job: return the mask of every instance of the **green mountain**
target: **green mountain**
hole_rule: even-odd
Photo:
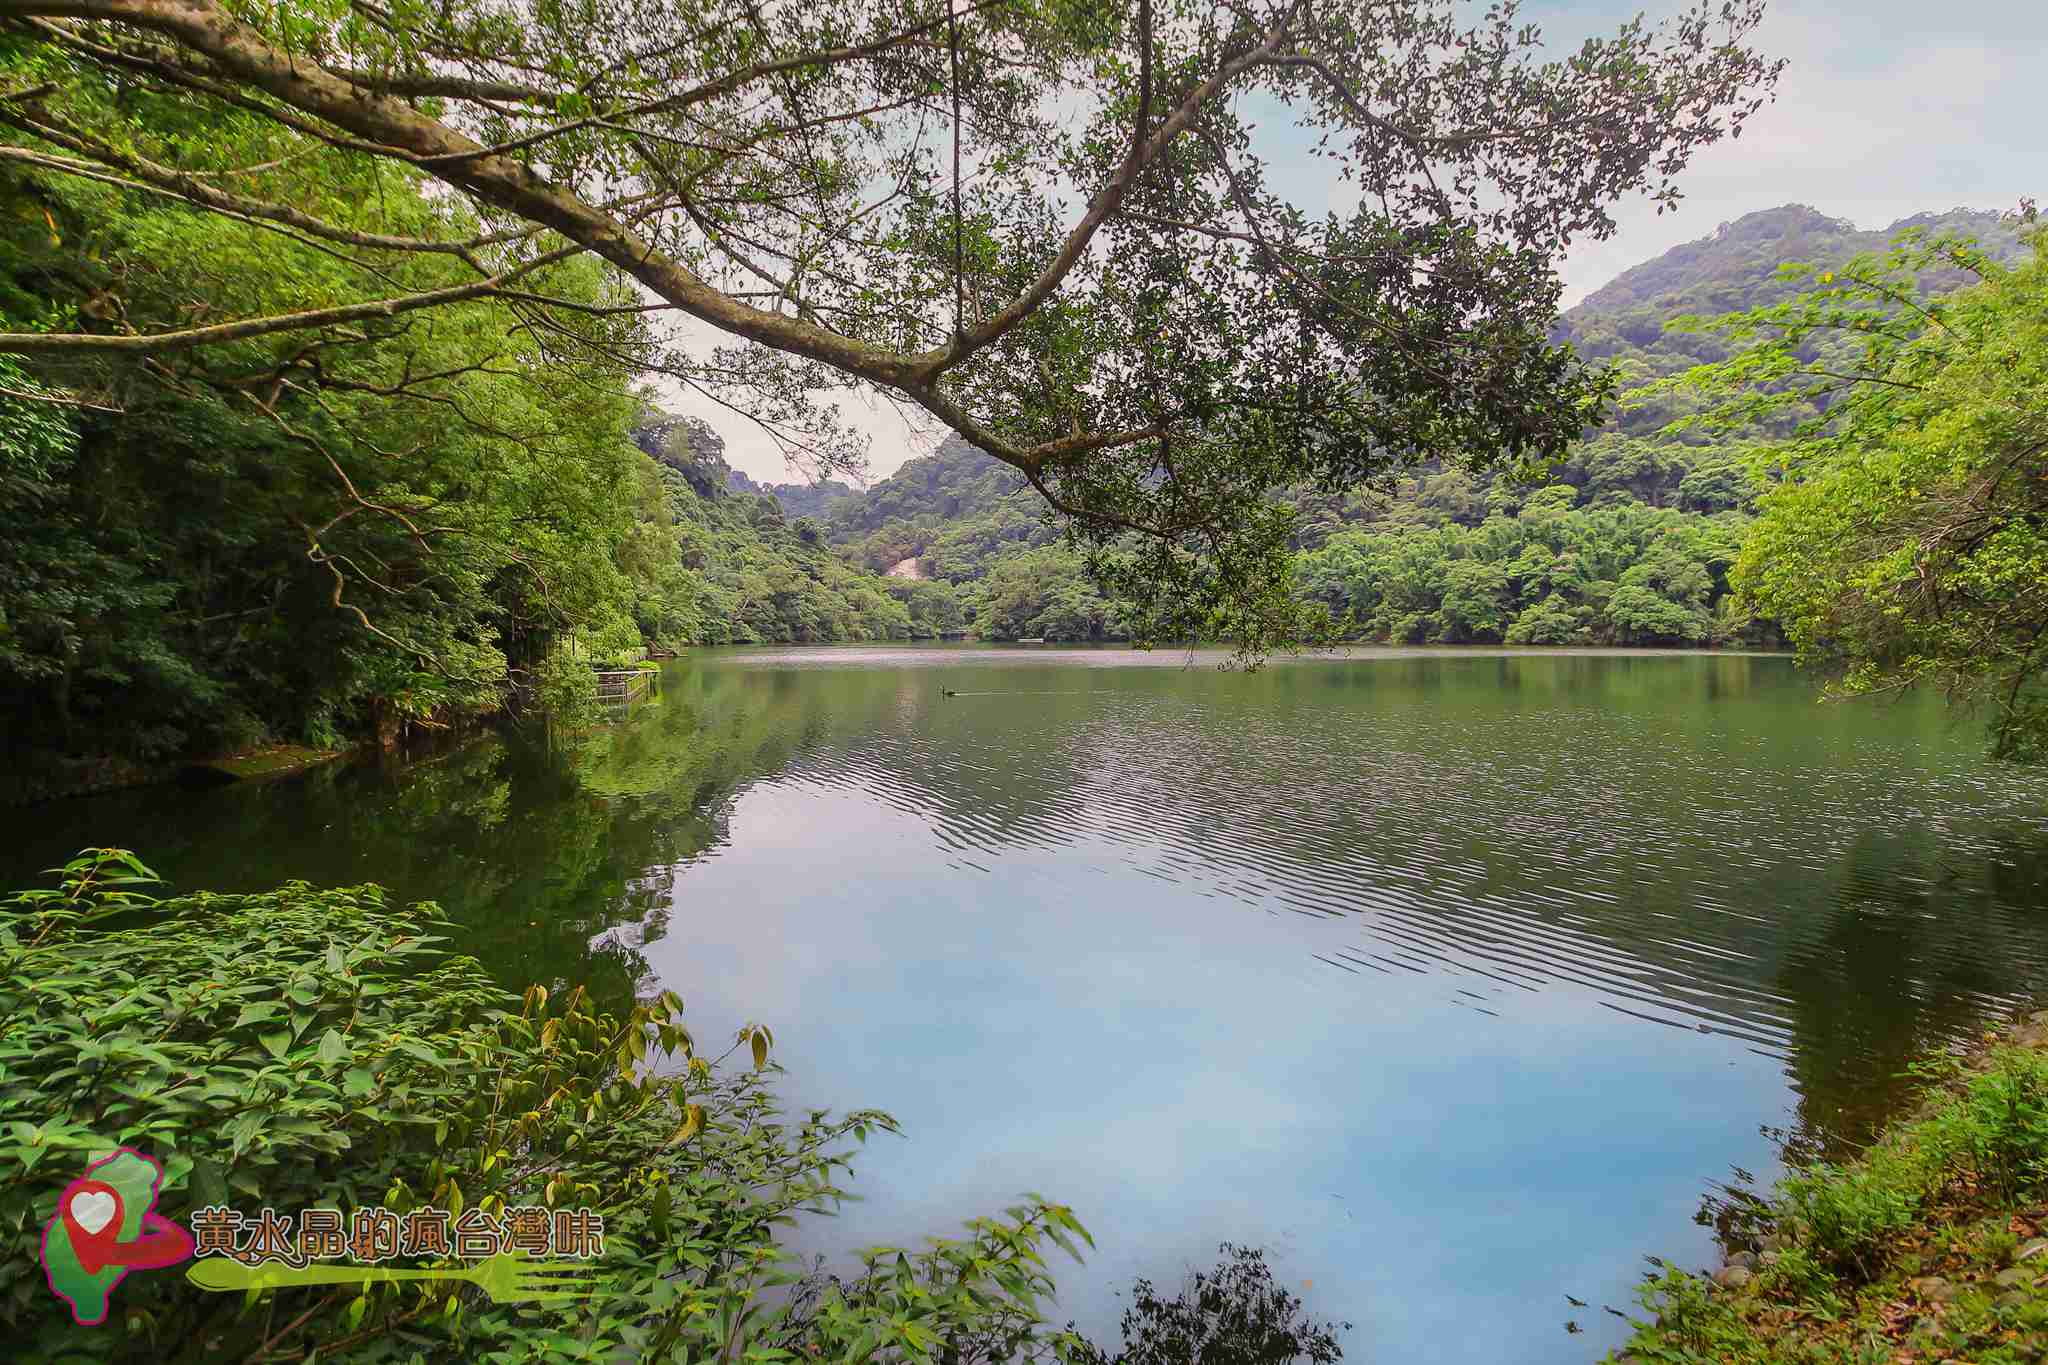
[[[1805,205],[1785,205],[1722,224],[1712,235],[1674,248],[1648,262],[1629,269],[1564,314],[1552,337],[1571,342],[1582,355],[1598,361],[1641,361],[1650,374],[1665,375],[1699,362],[1724,359],[1727,351],[1713,336],[1664,332],[1665,322],[1684,315],[1712,315],[1757,308],[1786,298],[1800,286],[1776,273],[1785,262],[1842,263],[1860,254],[1884,252],[1901,232],[1917,228],[1931,237],[1951,231],[1972,236],[1996,258],[2013,262],[2023,254],[2016,227],[1996,212],[1964,209],[1916,215],[1868,232]],[[1959,272],[1922,280],[1926,288],[1951,289],[1968,282]]]
[[[954,595],[932,584],[886,579],[857,567],[828,547],[817,522],[786,514],[782,488],[758,485],[725,462],[723,438],[703,419],[669,414],[648,406],[631,432],[634,443],[656,464],[663,517],[673,529],[683,574],[665,619],[640,621],[644,636],[662,642],[713,644],[932,638],[959,631],[963,623]],[[853,492],[842,483],[815,491],[827,495],[836,487],[848,498]]]
[[[787,518],[822,517],[838,504],[859,497],[859,490],[842,481],[828,480],[818,483],[782,483],[766,485],[756,483],[735,470],[731,477],[732,486],[740,490],[766,494],[777,500]]]
[[[1563,315],[1574,330],[1596,320],[1619,318],[1643,307],[1668,313],[1708,305],[1724,310],[1754,307],[1785,296],[1793,287],[1774,277],[1778,266],[1786,261],[1837,262],[1859,254],[1885,251],[1898,235],[1913,228],[1932,236],[1951,231],[1969,234],[2000,258],[2013,259],[2019,250],[2017,229],[1997,211],[1962,209],[1914,215],[1877,230],[1861,230],[1848,220],[1829,217],[1808,206],[1795,204],[1757,212],[1721,225],[1709,236],[1672,248],[1655,259],[1625,271]],[[1635,342],[1642,346],[1654,340],[1654,333]]]
[[[1552,471],[1550,487],[1534,489],[1451,465],[1411,470],[1391,495],[1297,493],[1304,591],[1325,602],[1363,638],[1455,642],[1700,644],[1773,641],[1773,625],[1738,618],[1728,598],[1726,571],[1746,526],[1754,491],[1733,450],[1698,437],[1676,440],[1660,433],[1677,410],[1665,401],[1620,412]],[[839,553],[870,572],[916,573],[955,592],[965,618],[987,637],[1106,638],[1119,633],[1115,607],[1099,598],[1018,474],[955,437],[858,495],[833,501],[823,517],[825,535]],[[1745,216],[1622,274],[1561,317],[1552,336],[1638,380],[1666,376],[1726,354],[1714,336],[1664,330],[1672,318],[1754,309],[1798,288],[1777,273],[1786,262],[1837,263],[1883,249],[1904,229],[1966,232],[1998,258],[2016,260],[2022,250],[2014,228],[1995,213],[1969,210],[1920,214],[1872,232],[1799,204]],[[1937,291],[1969,282],[1960,272],[1922,280]]]
[[[968,444],[962,437],[949,436],[932,454],[910,460],[857,498],[836,504],[825,518],[829,538],[875,571],[886,571],[906,559],[937,555],[944,562],[925,566],[928,572],[948,576],[946,565],[965,570],[967,560],[985,556],[1011,544],[1045,544],[1057,538],[1042,525],[1042,503],[1017,471]],[[953,543],[960,532],[974,530],[973,548]]]

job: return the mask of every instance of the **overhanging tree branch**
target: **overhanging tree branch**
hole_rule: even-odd
[[[732,354],[665,356],[662,370],[793,421],[810,395],[847,383],[902,397],[991,454],[1037,477],[1080,522],[1165,529],[1250,510],[1288,482],[1354,485],[1410,458],[1554,456],[1597,414],[1605,382],[1546,340],[1559,297],[1554,265],[1568,234],[1611,231],[1607,206],[1625,192],[1665,196],[1690,153],[1739,127],[1777,71],[1745,46],[1762,0],[1711,0],[1657,31],[1635,24],[1549,64],[1508,0],[1462,29],[1454,0],[1245,0],[1156,14],[1153,0],[1120,14],[988,0],[804,0],[766,15],[749,0],[590,0],[573,13],[539,5],[509,28],[498,0],[457,0],[399,11],[365,0],[334,7],[303,0],[0,0],[0,19],[50,58],[6,109],[42,171],[111,174],[190,204],[360,252],[460,254],[510,232],[548,233],[602,260],[676,315],[746,344]],[[600,333],[635,302],[591,297],[561,311],[490,263],[465,287],[206,327],[174,326],[157,336],[0,336],[0,349],[35,355],[193,346],[485,295],[492,288],[539,343],[653,363]],[[1272,96],[1300,111],[1331,171],[1360,184],[1358,212],[1314,221],[1267,190],[1243,95]],[[377,158],[448,185],[482,221],[448,229],[321,210],[288,187],[367,185],[360,158]],[[258,178],[233,182],[173,137],[136,133],[134,110],[198,109],[271,121]],[[1256,556],[1219,531],[1221,560]],[[950,146],[926,134],[951,113]]]
[[[309,330],[405,313],[490,296],[502,286],[558,261],[582,254],[582,247],[568,246],[541,254],[515,268],[475,282],[396,297],[272,317],[258,318],[150,335],[107,335],[76,333],[0,333],[0,353],[59,356],[98,353],[149,355],[250,339],[282,332]]]

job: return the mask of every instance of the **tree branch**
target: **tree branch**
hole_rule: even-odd
[[[1069,231],[1056,258],[1034,281],[994,317],[957,337],[947,346],[920,359],[922,376],[931,381],[998,339],[1037,310],[1055,292],[1083,255],[1098,230],[1126,199],[1139,174],[1159,158],[1192,123],[1200,110],[1233,80],[1279,47],[1298,7],[1291,5],[1281,19],[1263,35],[1257,48],[1223,63],[1180,102],[1173,112],[1149,138],[1134,136],[1130,149],[1116,173],[1095,196],[1080,221]]]
[[[544,266],[581,253],[581,246],[568,246],[544,254],[511,270],[468,284],[357,304],[225,323],[153,335],[111,335],[72,333],[0,333],[0,354],[45,355],[72,355],[96,353],[153,354],[241,340],[282,332],[324,327],[445,305],[490,295],[501,285]]]

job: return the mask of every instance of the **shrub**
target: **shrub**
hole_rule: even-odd
[[[1302,1318],[1302,1302],[1274,1283],[1261,1251],[1225,1243],[1219,1249],[1223,1260],[1211,1271],[1194,1273],[1175,1299],[1161,1299],[1150,1280],[1139,1279],[1134,1288],[1134,1304],[1122,1318],[1123,1348],[1113,1358],[1092,1344],[1082,1344],[1075,1357],[1077,1365],[1283,1365],[1305,1359],[1315,1365],[1328,1365],[1342,1358],[1335,1325]]]
[[[374,886],[322,890],[297,882],[260,895],[149,897],[153,874],[126,852],[92,849],[63,869],[63,887],[0,900],[0,1333],[15,1359],[159,1361],[169,1359],[485,1361],[849,1358],[895,1361],[971,1360],[961,1344],[1001,1340],[1015,1359],[1045,1355],[1071,1339],[1045,1331],[1038,1308],[1051,1286],[1039,1249],[1086,1236],[1067,1209],[1035,1198],[913,1256],[884,1248],[865,1254],[861,1275],[789,1294],[795,1275],[775,1236],[800,1213],[837,1205],[849,1144],[893,1123],[876,1111],[785,1120],[767,1088],[769,1032],[750,1025],[730,1045],[754,1064],[739,1070],[698,1052],[672,993],[616,1017],[592,1011],[580,989],[507,997],[472,959],[448,954],[434,906],[390,907]],[[36,1240],[64,1185],[119,1144],[137,1147],[165,1165],[160,1212],[181,1219],[201,1206],[353,1209],[591,1207],[605,1219],[599,1293],[571,1304],[498,1306],[446,1281],[292,1289],[244,1297],[193,1292],[176,1271],[128,1277],[105,1327],[80,1330],[41,1281]]]
[[[1973,1079],[1946,1119],[1956,1153],[1984,1183],[2007,1199],[2048,1182],[2048,1054],[2016,1051],[2002,1055],[1997,1064]]]
[[[2007,1047],[1951,1090],[1936,1093],[1922,1117],[1848,1167],[1814,1166],[1785,1182],[1784,1212],[1805,1228],[1812,1252],[1835,1267],[1868,1278],[1878,1271],[1888,1242],[1915,1222],[1925,1204],[1951,1182],[1964,1177],[1990,1196],[2007,1202],[2048,1185],[2048,1054]]]
[[[566,649],[556,649],[536,664],[531,674],[534,700],[554,724],[571,729],[594,724],[603,714],[593,670]]]
[[[1782,1243],[1752,1291],[1722,1292],[1708,1278],[1670,1269],[1638,1288],[1650,1320],[1639,1323],[1624,1358],[1646,1362],[1726,1362],[1730,1365],[1774,1365],[1916,1358],[1923,1347],[1987,1362],[2033,1360],[2048,1323],[2048,1301],[2003,1277],[2035,1215],[2033,1205],[2048,1188],[2048,1052],[2023,1046],[2000,1046],[1969,1068],[1950,1063],[1916,1069],[1932,1086],[1918,1113],[1893,1125],[1879,1143],[1845,1165],[1811,1164],[1787,1178],[1754,1223],[1775,1225]],[[1919,1292],[1914,1278],[1937,1269],[1954,1293],[1907,1334],[1898,1307]]]

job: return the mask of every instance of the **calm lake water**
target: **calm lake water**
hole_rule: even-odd
[[[873,1142],[855,1169],[866,1200],[805,1233],[813,1250],[918,1240],[1033,1189],[1076,1206],[1100,1250],[1062,1272],[1062,1311],[1108,1340],[1132,1276],[1172,1283],[1225,1240],[1256,1245],[1319,1315],[1349,1320],[1348,1361],[1588,1361],[1615,1343],[1646,1251],[1698,1266],[1713,1254],[1693,1211],[1734,1166],[1771,1178],[1784,1151],[1854,1145],[1899,1101],[1902,1069],[2048,986],[2048,779],[1984,765],[1977,731],[1949,723],[1937,701],[1824,706],[1787,659],[1738,656],[1365,651],[1233,674],[1170,652],[834,647],[703,652],[667,668],[661,698],[625,725],[557,748],[494,737],[403,769],[362,765],[217,790],[148,789],[10,812],[0,865],[13,885],[87,843],[128,844],[184,888],[373,880],[446,906],[506,984],[584,980],[615,996],[666,985],[684,995],[700,1038],[757,1018],[773,1027],[792,1103],[889,1109],[907,1134]]]

